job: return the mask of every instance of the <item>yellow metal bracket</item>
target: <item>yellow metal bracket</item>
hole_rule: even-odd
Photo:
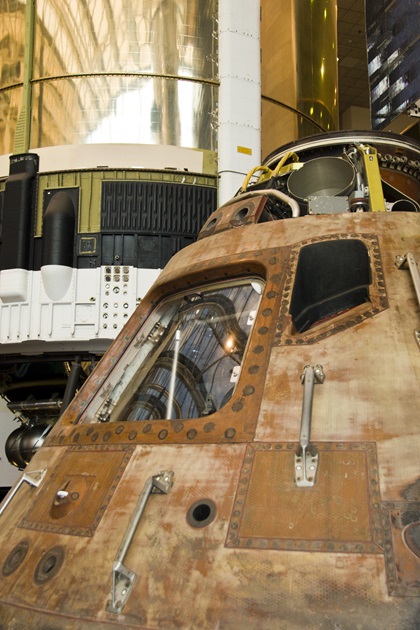
[[[359,148],[363,156],[364,163],[364,167],[367,183],[369,190],[369,195],[370,211],[376,212],[379,211],[386,211],[385,203],[382,186],[379,164],[377,156],[377,150],[373,147],[365,145],[360,145]]]

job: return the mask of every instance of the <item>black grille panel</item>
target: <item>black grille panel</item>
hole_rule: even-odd
[[[164,234],[188,236],[196,237],[204,222],[215,208],[216,204],[216,188],[170,183],[122,181],[124,182],[103,182],[102,189],[101,214],[101,233],[129,233]]]
[[[178,251],[195,240],[201,227],[216,207],[216,188],[170,183],[120,181],[122,182],[102,182],[101,215],[102,251],[102,264],[116,264],[131,265],[141,268],[163,268],[172,256]]]

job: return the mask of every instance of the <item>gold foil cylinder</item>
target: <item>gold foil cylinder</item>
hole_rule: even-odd
[[[36,0],[34,24],[34,54],[31,75],[32,91],[30,148],[91,143],[123,143],[164,144],[208,150],[216,149],[217,65],[217,0],[84,0]],[[18,112],[12,107],[21,88],[23,60],[25,45],[25,4],[11,0],[0,4],[3,75],[0,93],[3,126],[8,126],[8,133],[13,136]],[[11,150],[14,142],[2,135],[2,154]]]
[[[217,98],[216,61],[216,42],[213,19],[217,11],[216,0],[203,3],[198,0],[129,0],[123,3],[118,0],[77,0],[67,4],[56,0],[38,0],[37,5],[31,145],[39,147],[67,144],[102,143],[127,143],[164,144],[212,150],[216,144],[212,116]]]
[[[277,147],[288,142],[316,133],[335,130],[338,126],[338,105],[337,34],[337,0],[261,0],[262,13],[261,30],[262,65],[262,155],[266,156]]]
[[[0,155],[9,153],[13,151],[14,136],[18,118],[22,103],[22,88],[24,64],[25,38],[25,6],[17,0],[8,0],[8,2],[0,2],[0,67],[1,71],[0,88]]]

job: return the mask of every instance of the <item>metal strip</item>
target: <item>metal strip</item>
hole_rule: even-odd
[[[39,77],[35,79],[32,79],[31,84],[34,85],[40,83],[47,83],[61,80],[83,78],[106,77],[127,77],[148,78],[152,79],[156,78],[208,85],[217,87],[221,83],[217,80],[213,80],[188,76],[169,74],[142,72],[127,72],[107,71],[99,72],[100,71],[92,73],[71,73],[52,76]]]
[[[3,502],[0,508],[0,516],[1,516],[17,492],[21,485],[25,482],[34,487],[38,487],[42,481],[47,471],[47,468],[42,470],[34,471],[31,473],[24,473],[7,497]]]
[[[30,143],[31,121],[32,77],[34,48],[35,0],[30,0],[26,3],[25,14],[25,35],[26,43],[24,53],[24,67],[23,84],[22,105],[20,114],[16,125],[15,136],[13,151],[14,154],[25,153],[29,150]]]

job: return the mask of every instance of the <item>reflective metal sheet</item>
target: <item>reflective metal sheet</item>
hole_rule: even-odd
[[[14,135],[19,110],[21,105],[22,91],[20,85],[23,79],[23,65],[25,30],[25,8],[23,3],[16,0],[0,0],[0,125],[0,154],[8,153],[12,151]]]
[[[126,2],[97,0],[64,2],[60,0],[37,0],[31,146],[45,146],[99,142],[119,142],[165,144],[214,150],[216,143],[212,118],[215,114],[217,96],[216,63],[217,40],[214,34],[214,20],[217,10],[217,0],[179,0],[130,0]]]
[[[52,80],[34,84],[33,91],[31,146],[37,147],[92,143],[129,143],[164,144],[214,150],[216,132],[211,123],[217,97],[217,88],[212,85],[162,78],[123,76],[98,76]]]
[[[217,10],[217,0],[128,0],[123,3],[119,0],[75,0],[64,2],[60,0],[37,0],[37,22],[36,33],[38,62],[34,71],[34,78],[67,74],[111,72],[170,74],[211,80],[216,78],[215,56],[214,20]]]
[[[15,85],[23,81],[23,63],[25,31],[25,9],[24,5],[16,0],[0,0],[0,66],[1,70],[0,87],[1,89]]]
[[[22,87],[18,87],[2,91],[0,91],[0,155],[12,153],[13,149],[15,131],[19,112],[21,107],[22,97]]]

